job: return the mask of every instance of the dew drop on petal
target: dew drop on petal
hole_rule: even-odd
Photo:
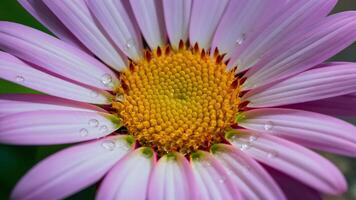
[[[90,127],[98,127],[99,123],[99,121],[95,119],[91,119],[91,121],[90,119],[88,123]]]
[[[112,76],[109,74],[104,74],[101,78],[101,82],[105,85],[110,85],[108,84],[112,83]]]
[[[236,41],[236,45],[238,45],[238,46],[242,45],[242,44],[245,40],[246,39],[246,35],[244,32]]]
[[[277,152],[273,151],[269,151],[268,153],[267,151],[267,157],[271,159],[276,157],[277,156]]]
[[[110,140],[106,140],[102,142],[101,145],[104,149],[106,149],[110,151],[113,151],[115,149],[116,145],[114,141]]]
[[[231,135],[231,140],[233,141],[237,141],[239,137],[237,135],[233,135],[232,137]]]
[[[269,131],[274,127],[272,126],[274,126],[272,121],[267,121],[264,125],[264,130]]]
[[[253,84],[251,88],[257,88],[258,86],[258,84]]]
[[[115,99],[117,102],[124,102],[125,98],[123,94],[118,94],[120,93],[116,94]]]
[[[16,81],[19,82],[23,82],[25,80],[23,76],[18,75],[17,77],[16,75]]]
[[[131,38],[127,40],[125,44],[124,49],[127,50],[131,49],[134,45],[134,40]]]
[[[227,168],[226,172],[228,176],[232,176],[234,174],[232,170],[228,169]]]
[[[249,138],[249,142],[251,142],[251,143],[256,141],[257,139],[257,137],[255,136],[250,136]]]
[[[126,151],[130,149],[130,146],[126,143],[128,142],[122,141],[117,141],[116,143],[116,147]]]
[[[250,145],[246,143],[242,143],[240,146],[240,150],[243,151],[247,150],[250,146],[248,146]]]
[[[253,66],[256,65],[259,61],[260,63],[261,58],[262,60],[263,55],[260,55],[258,56],[253,60],[251,64],[249,64],[249,66]],[[256,85],[255,87],[257,87]]]
[[[222,177],[219,179],[219,183],[224,184],[226,180],[226,177]]]
[[[99,96],[99,93],[96,91],[91,91],[90,94],[91,97],[95,98]]]
[[[88,136],[89,132],[87,129],[83,128],[79,131],[79,132],[81,136],[86,137],[84,136]]]
[[[168,153],[168,151],[166,147],[163,147],[164,152]]]
[[[207,161],[205,161],[204,163],[203,161],[203,166],[208,168],[211,167],[211,163]]]
[[[243,65],[243,61],[240,59],[239,58],[236,62],[236,64],[239,68],[240,67]]]
[[[99,129],[100,133],[106,133],[108,131],[108,127],[105,125],[101,126]]]
[[[249,164],[246,163],[242,164],[242,165],[244,169],[244,170],[249,171],[251,171],[251,166]]]

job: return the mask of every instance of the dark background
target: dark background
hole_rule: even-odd
[[[12,189],[21,176],[39,161],[51,154],[67,146],[66,145],[46,146],[37,147],[33,146],[21,146],[1,145],[0,143],[0,199],[8,199]],[[1,0],[0,7],[0,21],[12,21],[27,25],[43,31],[49,32],[30,15],[14,0]],[[327,199],[356,199],[356,159],[326,154],[323,154],[333,161],[342,171],[345,175],[349,183],[349,191],[341,197],[327,197]],[[37,93],[34,91],[23,87],[0,79],[0,94],[9,93]],[[356,62],[356,44],[354,44],[343,51],[330,60],[351,61]],[[340,0],[333,12],[338,12],[346,10],[356,10],[356,0]],[[95,194],[96,186],[93,186],[67,199],[93,199]]]

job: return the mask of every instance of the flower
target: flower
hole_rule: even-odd
[[[355,117],[356,67],[354,63],[340,62],[322,63],[355,41],[356,35],[356,13],[352,11],[327,16],[336,3],[335,0],[316,1],[296,0],[252,1],[236,0],[197,0],[171,1],[141,0],[122,1],[116,0],[47,0],[39,1],[19,0],[23,7],[48,28],[56,37],[22,25],[10,22],[0,22],[0,77],[47,94],[22,94],[2,95],[0,101],[0,139],[1,143],[42,145],[84,142],[58,152],[38,164],[19,181],[12,194],[12,199],[62,199],[102,179],[96,199],[287,199],[292,194],[307,198],[318,198],[319,193],[337,195],[348,189],[345,179],[333,164],[309,148],[350,156],[356,156],[355,126],[335,117]]]

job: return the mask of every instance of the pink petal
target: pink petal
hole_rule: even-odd
[[[235,149],[228,145],[219,144],[214,146],[212,152],[214,156],[222,165],[228,173],[234,184],[236,184],[241,192],[244,199],[266,199],[272,200],[276,199],[281,200],[286,199],[283,193],[275,181],[271,177],[263,168],[261,165],[254,160],[240,151],[235,150]]]
[[[218,1],[212,0],[194,0],[192,7],[190,23],[189,38],[191,45],[198,43],[199,47],[203,48],[207,51],[209,49],[215,32],[219,22],[222,16],[229,1],[227,0],[222,0]]]
[[[27,173],[20,181],[15,188],[10,199],[63,199],[100,180],[110,168],[133,148],[132,144],[127,141],[128,136],[114,136],[68,148],[57,153],[51,156],[38,164]]]
[[[246,99],[250,102],[249,107],[268,107],[292,104],[310,101],[343,95],[349,93],[356,92],[356,63],[347,63],[349,64],[338,65],[318,68],[307,71],[273,85],[260,92],[253,90],[246,95]]]
[[[277,181],[281,188],[284,192],[288,200],[301,200],[299,199],[308,200],[322,200],[321,194],[315,190],[300,182],[288,176],[283,173],[276,170],[272,168],[265,166],[265,168],[267,168],[269,174]]]
[[[83,49],[86,50],[83,46],[74,36],[62,23],[48,8],[42,1],[38,0],[18,0],[19,3],[33,16],[41,23],[45,26],[53,33],[59,38],[67,43],[72,44],[72,45]]]
[[[164,24],[163,10],[163,6],[161,1],[151,0],[130,0],[131,6],[136,19],[141,30],[141,32],[145,39],[151,49],[155,49],[159,46],[163,47],[166,42],[166,34]]]
[[[272,16],[285,6],[285,0],[277,0],[272,3],[270,1],[260,0],[256,0],[252,1],[248,0],[234,0],[229,2],[221,20],[214,35],[214,38],[212,42],[212,50],[218,48],[220,53],[227,53],[226,59],[227,57],[228,59],[235,48],[239,48],[241,45],[245,45],[245,42],[251,41],[251,36],[262,31],[265,24],[266,24],[270,21]]]
[[[187,159],[183,155],[178,153],[175,153],[170,155],[166,155],[162,157],[154,168],[152,174],[150,178],[148,198],[156,200],[167,200],[165,199],[173,200],[192,199],[196,199],[196,193],[193,175],[192,170]]]
[[[265,164],[283,172],[307,185],[316,189],[319,191],[330,194],[341,194],[347,190],[347,185],[346,181],[339,170],[329,161],[315,153],[301,146],[283,139],[271,135],[263,134],[258,134],[258,133],[246,130],[237,130],[237,132],[228,136],[228,140],[235,146],[239,148],[243,151],[257,160]]]
[[[246,120],[242,120],[239,124],[241,126],[253,130],[260,131],[264,131],[269,134],[273,134],[301,144],[305,146],[335,153],[352,156],[356,156],[356,139],[354,133],[356,133],[356,127],[344,121],[335,118],[320,114],[298,110],[273,108],[266,109],[261,109],[245,112]]]
[[[70,0],[43,0],[44,2],[50,9],[61,21],[82,43],[99,58],[113,69],[120,71],[124,70],[126,66],[126,58],[120,53],[116,47],[112,45],[110,41],[105,37],[105,33],[102,32],[92,16],[86,4],[86,0],[78,0],[74,1]]]
[[[295,35],[291,34],[300,30],[304,31],[310,29],[310,25],[315,23],[321,20],[329,13],[336,3],[336,0],[317,1],[302,0],[298,1],[288,1],[280,12],[273,16],[273,21],[267,23],[266,27],[257,36],[249,45],[242,48],[237,48],[232,57],[228,67],[238,65],[239,72],[243,71],[255,65],[265,53],[275,49],[276,45],[289,38],[295,38]],[[245,38],[249,38],[248,34]],[[290,45],[288,45],[289,49]]]
[[[124,199],[143,200],[148,199],[146,198],[149,180],[150,175],[156,161],[156,157],[153,153],[152,150],[144,147],[142,147],[129,154],[112,168],[103,181],[99,190],[97,194],[96,199],[106,200],[117,199]]]
[[[298,104],[285,106],[288,108],[298,109],[303,110],[321,113],[323,114],[341,117],[351,119],[356,118],[356,96],[350,95],[346,95],[342,96],[336,97],[320,100]]]
[[[356,131],[356,127],[344,121],[325,115],[309,112],[298,110],[274,108],[266,108],[264,109],[253,110],[245,113],[246,119],[239,122],[239,125],[246,128],[258,131],[264,131],[269,134],[273,134],[301,144],[305,146],[335,153],[352,156],[356,156],[356,139],[354,134]]]
[[[51,95],[83,102],[98,104],[110,104],[109,99],[112,98],[111,94],[100,90],[92,89],[74,84],[43,72],[31,67],[25,63],[13,56],[9,54],[0,51],[0,78],[34,89]]]
[[[5,95],[0,95],[0,117],[16,113],[32,111],[56,110],[80,111],[105,112],[105,110],[99,107],[89,104],[63,99],[46,95],[38,94],[9,94]]]
[[[188,37],[188,30],[189,26],[191,9],[192,5],[192,0],[188,0],[180,1],[175,0],[171,1],[170,0],[168,1],[163,1],[164,13],[166,29],[167,29],[167,33],[169,37],[170,43],[173,47],[177,49],[179,45],[180,40],[187,41]]]
[[[249,71],[246,75],[248,78],[244,84],[244,89],[249,89],[264,85],[299,73],[311,68],[336,54],[354,42],[356,38],[356,12],[343,12],[326,18],[316,25],[312,26],[311,30],[302,30],[290,35],[290,37],[283,42],[279,42],[274,49],[270,51],[265,55],[254,69]]]
[[[107,135],[113,132],[122,126],[121,120],[113,115],[106,113],[89,111],[61,110],[46,110],[42,111],[33,111],[17,113],[10,115],[4,116],[0,118],[0,143],[19,144],[34,144],[38,145],[49,144],[58,144],[78,142],[99,138]]]
[[[5,51],[33,64],[37,65],[45,70],[49,71],[69,79],[102,89],[109,90],[113,90],[119,83],[114,73],[104,65],[89,55],[75,47],[42,32],[22,25],[10,22],[0,22],[0,47]]]
[[[356,93],[353,93],[349,95],[354,96],[356,97]]]
[[[131,20],[132,13],[128,13],[125,9],[125,7],[128,2],[113,0],[100,1],[96,0],[88,0],[88,6],[110,37],[121,50],[129,57],[134,60],[139,60],[143,55],[143,46],[140,33],[136,23],[135,25]]]
[[[196,181],[199,198],[197,199],[208,200],[222,199],[227,200],[234,200],[241,199],[240,193],[235,186],[230,177],[224,169],[222,165],[211,155],[207,152],[203,151],[199,151],[192,155],[192,159],[191,164],[193,169],[193,173]]]

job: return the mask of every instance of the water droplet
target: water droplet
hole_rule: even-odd
[[[228,177],[229,176],[232,176],[234,174],[232,170],[228,169],[227,172]]]
[[[16,81],[19,82],[23,82],[25,80],[23,76],[16,76]]]
[[[127,40],[125,44],[125,48],[124,46],[125,50],[127,50],[131,49],[134,45],[134,40],[131,38]]]
[[[101,146],[106,149],[110,151],[113,151],[115,149],[116,145],[114,141],[110,140],[106,140],[102,142]]]
[[[251,88],[256,88],[260,85],[257,84],[253,84]],[[246,82],[247,82],[247,81],[246,80]]]
[[[250,171],[251,170],[251,166],[246,163],[242,164],[243,168],[247,171]]]
[[[104,74],[101,78],[101,82],[105,85],[110,85],[108,84],[112,83],[112,76],[109,74]]]
[[[271,151],[267,153],[267,157],[273,159],[271,158],[275,158],[277,156],[277,152],[273,151]]]
[[[225,184],[226,178],[225,177],[221,177],[219,180],[219,183],[223,184],[224,182]]]
[[[89,120],[88,124],[90,125],[88,126],[94,127],[98,127],[99,123],[99,121],[95,119],[90,119],[92,120]]]
[[[242,37],[239,37],[236,41],[236,45],[241,46],[239,45],[243,45],[241,44],[245,41],[246,37],[246,34],[244,33],[240,36]]]
[[[89,133],[87,129],[83,128],[79,131],[80,133],[80,135],[84,137],[88,135]]]
[[[116,94],[115,99],[116,101],[120,102],[124,102],[125,98],[123,94]]]
[[[100,127],[99,130],[101,133],[104,133],[108,131],[108,127],[105,125],[104,125]]]
[[[243,151],[247,150],[250,146],[248,146],[250,145],[246,143],[242,143],[240,146],[240,150]]]
[[[264,124],[264,128],[266,131],[270,131],[273,127],[273,122],[272,121],[268,121]]]
[[[207,168],[211,167],[211,163],[207,161],[205,161],[204,163],[203,161],[203,166],[207,167]]]
[[[237,141],[239,138],[236,134],[232,136],[231,137],[232,142],[233,141]]]
[[[243,66],[243,60],[239,59],[236,61],[236,65],[239,67]]]
[[[257,137],[255,136],[250,136],[249,138],[249,142],[251,142],[251,143],[256,141],[257,139]]]
[[[123,141],[117,141],[116,143],[116,147],[126,151],[130,149],[130,147],[127,142]]]
[[[96,91],[91,91],[90,94],[91,97],[95,98],[99,96],[99,93]]]

